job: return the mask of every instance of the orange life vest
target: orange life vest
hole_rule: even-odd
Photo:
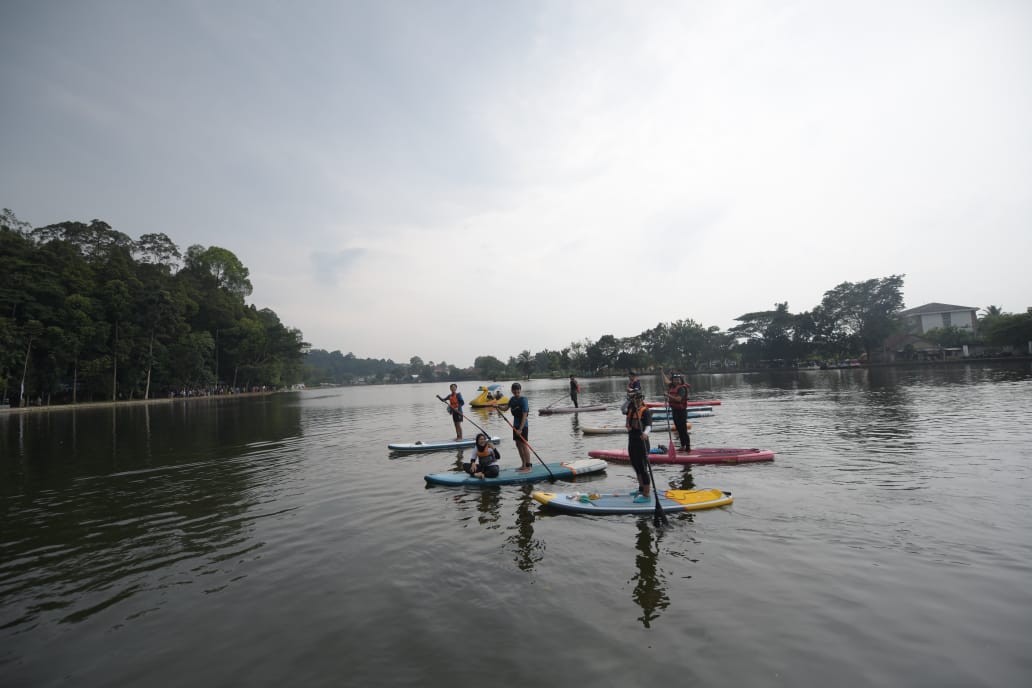
[[[642,429],[642,417],[648,409],[643,403],[639,408],[635,408],[632,401],[632,406],[628,409],[627,418],[627,423],[632,431],[636,430],[640,432]]]
[[[687,403],[690,385],[683,382],[675,386],[668,387],[668,395],[672,393],[677,395],[677,401],[668,398],[671,408],[679,409],[683,409],[687,408]],[[683,398],[681,395],[683,389]]]

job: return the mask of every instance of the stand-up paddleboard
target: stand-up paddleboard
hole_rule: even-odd
[[[668,421],[672,419],[672,414],[666,411],[660,410],[649,410],[653,421]],[[708,410],[695,411],[691,410],[686,413],[686,418],[693,419],[697,418],[710,417],[715,415],[711,408],[706,409]]]
[[[651,463],[692,464],[719,464],[726,463],[730,464],[773,461],[775,455],[772,451],[753,448],[694,448],[690,451],[676,451],[673,457],[669,456],[667,449],[658,447],[650,451],[649,459]],[[621,461],[629,461],[629,456],[627,450],[592,450],[587,453],[594,458]]]
[[[654,514],[656,509],[656,501],[654,496],[646,502],[634,502],[634,493],[560,493],[540,491],[534,491],[531,495],[533,499],[548,507],[567,512],[593,514]],[[733,503],[732,493],[714,489],[700,489],[696,490],[669,490],[659,496],[660,509],[666,513],[699,510],[724,506]]]
[[[574,461],[547,463],[548,469],[540,463],[534,465],[529,472],[519,472],[517,468],[505,468],[500,470],[498,477],[492,478],[476,478],[462,471],[427,474],[424,480],[429,484],[456,486],[465,485],[480,486],[535,482],[550,480],[553,476],[558,479],[567,479],[604,471],[607,466],[605,461],[598,459],[579,459]]]
[[[475,437],[456,441],[452,440],[444,441],[418,441],[411,443],[396,443],[388,444],[388,449],[397,452],[428,452],[467,448],[475,446]],[[497,444],[502,441],[500,437],[493,437],[489,439],[493,444]]]
[[[710,406],[722,405],[720,400],[697,400],[695,401],[690,401],[686,402],[687,407]],[[646,401],[645,406],[652,408],[664,407],[668,405],[666,401]]]
[[[607,425],[605,426],[581,426],[580,429],[583,434],[588,435],[617,434],[627,434],[627,428],[623,425]],[[672,430],[674,427],[665,423],[661,425],[659,424],[653,424],[653,432]],[[687,429],[691,430],[693,424],[687,423]]]
[[[539,415],[545,415],[569,413],[600,411],[605,411],[608,407],[605,405],[593,405],[591,406],[583,406],[577,407],[569,406],[546,408],[539,409]]]

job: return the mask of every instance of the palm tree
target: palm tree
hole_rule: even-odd
[[[993,305],[989,305],[983,309],[982,319],[989,317],[993,317],[1003,315],[1002,307]]]

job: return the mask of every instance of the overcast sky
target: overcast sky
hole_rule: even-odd
[[[407,362],[411,356],[468,367],[477,355],[511,356],[611,334],[622,338],[679,318],[728,329],[739,315],[787,301],[791,312],[810,310],[837,284],[905,273],[905,307],[937,302],[1024,312],[1032,297],[1032,3],[1023,0],[790,2],[515,1],[0,0],[0,203],[34,226],[98,218],[132,237],[163,231],[184,251],[190,244],[227,247],[250,269],[254,305],[271,308],[315,347]]]

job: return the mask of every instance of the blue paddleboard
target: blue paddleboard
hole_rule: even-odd
[[[476,478],[462,471],[428,474],[424,478],[428,484],[456,486],[467,485],[478,486],[523,483],[550,480],[553,476],[558,479],[567,479],[588,474],[601,472],[606,469],[607,462],[600,459],[579,459],[575,461],[547,463],[548,470],[540,463],[535,464],[529,472],[519,472],[517,468],[502,468],[496,478]]]

